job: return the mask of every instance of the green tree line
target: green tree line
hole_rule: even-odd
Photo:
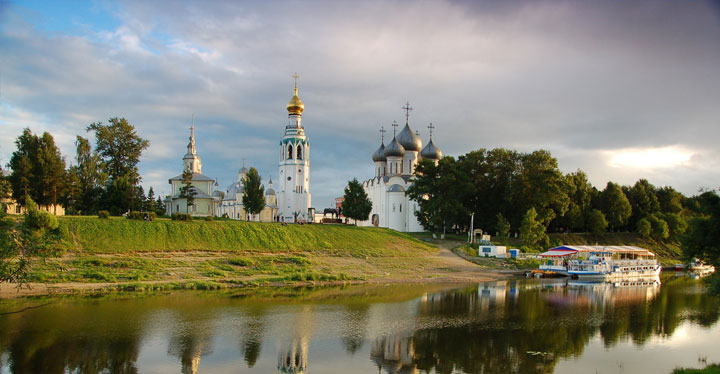
[[[557,160],[546,149],[527,153],[500,148],[490,150],[480,149],[455,158],[447,155],[436,163],[424,159],[416,168],[414,184],[408,189],[408,195],[420,205],[416,216],[427,231],[454,230],[461,233],[469,231],[470,217],[474,213],[475,227],[501,237],[519,235],[529,247],[541,248],[549,245],[547,232],[587,232],[598,234],[608,231],[636,232],[649,239],[661,242],[671,241],[678,242],[688,229],[688,222],[704,213],[700,196],[687,197],[669,186],[656,187],[644,178],[631,185],[624,186],[609,181],[602,191],[590,184],[586,173],[581,170],[566,174],[560,171]]]

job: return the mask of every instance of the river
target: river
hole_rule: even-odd
[[[149,296],[134,294],[91,298],[67,297],[0,302],[0,314],[30,306],[51,304],[19,313],[0,315],[0,373],[328,373],[669,373],[677,366],[700,367],[703,361],[720,363],[720,298],[704,294],[700,281],[664,274],[662,283],[588,284],[565,280],[512,280],[461,286],[430,284],[371,285],[336,288],[269,288],[220,292],[179,292]]]

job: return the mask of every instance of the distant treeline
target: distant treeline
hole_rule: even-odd
[[[414,185],[408,191],[409,196],[419,203],[420,209],[416,214],[426,230],[434,231],[453,230],[465,232],[469,229],[470,217],[474,213],[474,227],[504,238],[518,232],[529,247],[546,247],[549,243],[546,232],[579,232],[632,231],[657,241],[677,241],[688,228],[688,220],[701,214],[701,197],[687,197],[669,186],[657,187],[642,178],[631,186],[623,186],[609,181],[602,191],[589,184],[587,175],[582,171],[564,174],[559,170],[557,161],[548,151],[542,150],[526,153],[499,148],[493,150],[479,149],[456,158],[444,157],[436,164],[425,159],[417,166]]]
[[[141,180],[137,166],[142,152],[149,146],[149,142],[137,135],[135,128],[124,118],[110,118],[107,124],[93,123],[87,127],[87,131],[93,133],[95,138],[95,149],[92,148],[89,140],[79,135],[76,139],[76,156],[70,167],[66,167],[67,163],[55,143],[52,135],[47,132],[37,136],[28,128],[15,140],[16,148],[8,164],[9,175],[2,174],[0,181],[0,198],[12,197],[18,204],[25,205],[28,197],[41,206],[63,205],[67,214],[81,214],[90,215],[106,210],[115,215],[133,210],[152,211],[159,210],[163,215],[164,209],[161,197],[156,198],[151,187],[147,195],[139,184]]]

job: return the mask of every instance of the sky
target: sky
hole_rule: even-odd
[[[476,149],[508,148],[526,152],[545,148],[557,158],[562,172],[586,171],[592,184],[602,190],[608,181],[631,184],[644,177],[657,186],[672,186],[687,195],[720,187],[720,5],[714,1],[547,1],[202,1],[0,1],[0,164],[6,164],[15,148],[14,141],[27,126],[35,133],[51,132],[69,164],[74,163],[74,140],[91,123],[124,116],[150,144],[139,164],[145,190],[152,186],[157,194],[169,193],[168,178],[180,174],[193,115],[195,119],[197,149],[203,163],[203,174],[218,179],[221,189],[235,181],[243,162],[258,169],[264,180],[277,179],[279,146],[287,120],[286,104],[292,95],[293,73],[299,73],[299,94],[305,105],[303,123],[310,142],[312,207],[321,209],[332,205],[350,179],[364,180],[373,176],[372,154],[380,144],[380,127],[391,130],[391,122],[405,123],[403,103],[411,103],[410,124],[427,144],[429,122],[434,124],[433,141],[445,154],[456,157]]]

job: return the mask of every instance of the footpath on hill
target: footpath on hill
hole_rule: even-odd
[[[316,225],[305,226],[236,222],[139,222],[117,218],[105,222],[90,217],[61,219],[66,250],[61,257],[34,261],[28,286],[21,288],[8,284],[0,284],[0,298],[40,295],[116,291],[146,291],[176,289],[214,289],[238,287],[400,283],[465,283],[490,281],[511,276],[469,263],[450,250],[462,243],[453,241],[419,240],[408,235],[385,229]],[[175,242],[178,231],[191,244],[184,250]],[[200,250],[202,237],[213,237],[207,250]],[[291,238],[282,245],[272,241],[269,235]]]

